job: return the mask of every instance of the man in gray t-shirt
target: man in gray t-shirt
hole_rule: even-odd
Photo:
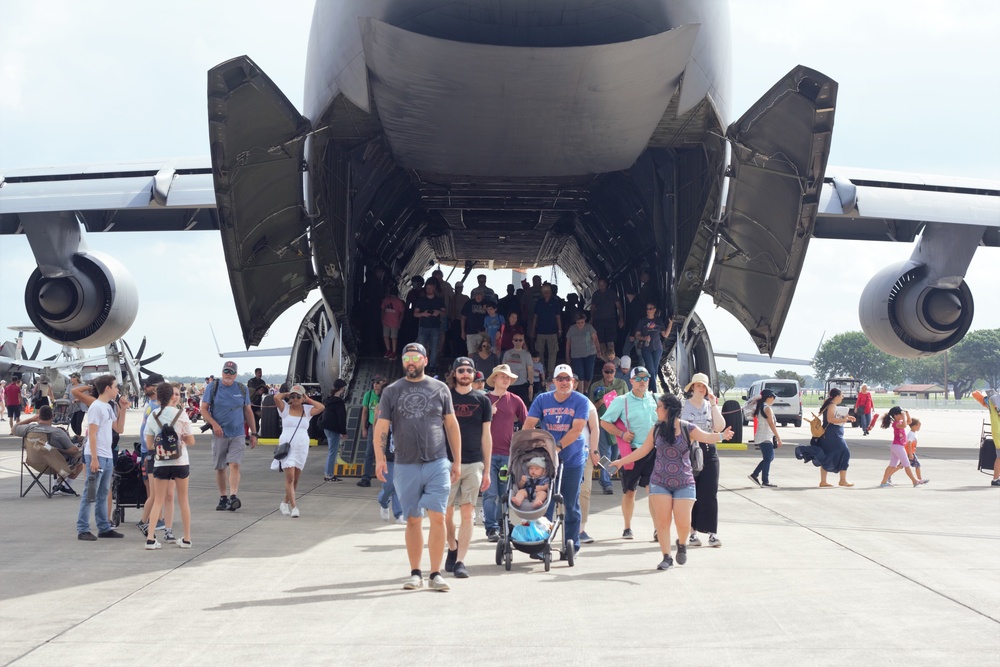
[[[393,484],[407,523],[405,538],[412,573],[402,587],[406,590],[414,590],[424,587],[420,568],[423,545],[423,537],[421,509],[426,510],[430,525],[428,543],[431,570],[429,582],[430,589],[443,592],[450,589],[439,572],[445,544],[445,513],[451,486],[459,477],[461,469],[461,437],[450,391],[446,384],[424,375],[427,359],[426,349],[420,343],[411,343],[402,348],[401,359],[405,376],[384,389],[377,409],[374,436],[376,461],[375,472],[380,481],[386,482],[387,466],[385,452],[391,424],[395,451]],[[445,436],[453,458],[453,464],[447,460]]]

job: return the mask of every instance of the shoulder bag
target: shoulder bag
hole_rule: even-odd
[[[682,424],[681,427],[683,436],[688,444],[689,450],[689,458],[693,473],[696,477],[704,468],[704,451],[699,442],[690,440],[690,430],[688,425]]]

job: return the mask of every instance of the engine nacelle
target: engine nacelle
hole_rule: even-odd
[[[896,357],[911,358],[930,356],[950,348],[962,339],[971,326],[974,310],[973,295],[964,281],[955,289],[931,287],[927,278],[927,266],[908,260],[887,267],[875,275],[865,287],[859,303],[859,315],[862,328],[869,340],[881,350]]]
[[[45,278],[37,268],[29,278],[25,291],[25,305],[29,318],[42,334],[62,344],[83,348],[97,348],[122,337],[134,322],[138,309],[138,292],[133,278],[128,270],[116,260],[104,254],[90,250],[72,255],[73,270],[71,275],[54,278]]]

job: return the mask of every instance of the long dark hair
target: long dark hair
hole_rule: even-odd
[[[667,411],[667,418],[665,422],[658,422],[654,430],[654,443],[657,435],[670,444],[675,443],[675,422],[679,417],[681,410],[681,401],[675,396],[668,393],[664,393],[658,398],[660,405]]]
[[[882,417],[881,424],[881,428],[886,429],[895,421],[895,417],[899,416],[902,412],[902,408],[899,406],[894,406]]]
[[[754,415],[758,417],[763,417],[767,399],[775,397],[775,395],[773,391],[769,389],[764,389],[759,397],[758,397],[754,412]]]
[[[826,410],[832,403],[833,399],[842,394],[841,390],[837,388],[832,388],[829,392],[828,396],[821,406],[820,411],[821,415],[825,415]]]

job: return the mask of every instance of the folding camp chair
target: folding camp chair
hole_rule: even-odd
[[[56,478],[67,488],[77,495],[70,485],[68,479],[71,473],[70,466],[59,451],[48,446],[49,434],[42,431],[30,431],[22,438],[21,495],[22,499],[30,491],[32,487],[36,486],[50,499],[53,494],[53,478]],[[27,488],[24,487],[26,471],[32,481]],[[42,480],[44,476],[48,476],[48,480]]]

